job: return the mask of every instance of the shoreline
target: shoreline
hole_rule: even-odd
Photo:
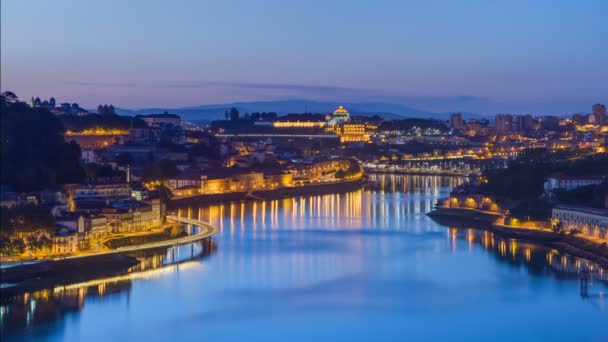
[[[435,172],[413,171],[391,170],[384,171],[380,170],[365,169],[365,174],[387,174],[410,175],[418,175],[433,176],[456,177],[471,177],[479,175],[473,172],[472,173],[462,174],[447,172]]]
[[[92,277],[114,275],[118,272],[126,271],[140,262],[132,254],[152,250],[157,250],[202,241],[210,242],[211,237],[217,233],[217,227],[202,221],[172,216],[167,216],[167,219],[183,224],[195,225],[201,227],[201,232],[193,235],[136,245],[119,247],[105,252],[70,256],[58,259],[44,259],[37,262],[12,266],[1,269],[0,293],[2,296],[50,286],[55,286],[67,281],[79,281]]]
[[[438,208],[426,214],[431,218],[441,224],[458,226],[467,225],[476,229],[489,231],[505,237],[519,239],[543,245],[547,247],[554,248],[560,251],[595,262],[604,268],[608,268],[608,249],[598,244],[579,237],[566,234],[555,233],[551,231],[545,230],[500,225],[495,223],[491,216],[500,216],[498,215],[491,215],[467,209],[457,208]]]
[[[166,206],[170,209],[174,209],[189,205],[208,204],[227,202],[234,202],[250,200],[270,200],[286,198],[298,196],[309,196],[348,192],[363,188],[367,181],[364,178],[339,182],[314,184],[302,186],[263,190],[235,192],[220,194],[204,194],[171,199]]]

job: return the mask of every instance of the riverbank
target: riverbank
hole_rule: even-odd
[[[170,216],[166,219],[180,223],[198,226],[201,230],[197,234],[159,241],[155,241],[136,245],[122,246],[102,252],[86,253],[54,259],[42,260],[38,262],[5,267],[0,270],[1,274],[0,295],[23,292],[38,288],[42,288],[64,282],[79,281],[93,277],[113,275],[119,272],[123,272],[138,263],[137,259],[129,255],[134,253],[148,250],[165,248],[187,244],[211,238],[218,230],[215,226],[198,220]]]
[[[388,174],[411,175],[415,175],[438,176],[461,177],[473,177],[478,175],[481,173],[475,172],[457,172],[441,171],[437,172],[431,171],[420,171],[390,170],[368,169],[364,169],[365,173],[370,174]]]
[[[496,213],[492,213],[474,209],[456,208],[438,208],[426,214],[441,224],[450,226],[469,227],[490,231],[504,237],[530,241],[536,243],[559,250],[563,252],[595,262],[605,268],[608,268],[608,247],[578,236],[564,233],[556,233],[549,229],[505,225],[497,222],[501,215]]]
[[[220,194],[205,194],[171,199],[167,206],[171,209],[189,205],[230,202],[249,200],[268,200],[299,196],[322,195],[336,193],[342,193],[361,189],[366,182],[362,177],[360,179],[337,182],[308,184],[308,185],[263,190],[235,192]]]

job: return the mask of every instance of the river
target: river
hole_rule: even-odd
[[[399,340],[516,340],[593,341],[608,340],[607,272],[588,262],[531,243],[502,238],[491,233],[464,227],[446,227],[435,222],[424,214],[463,179],[437,176],[371,175],[380,184],[373,189],[339,194],[183,208],[177,214],[210,222],[220,229],[211,246],[197,244],[139,256],[142,264],[126,274],[43,290],[3,299],[0,314],[2,340],[63,341],[162,341],[218,340],[222,341]],[[583,292],[577,275],[582,265],[591,268],[594,274]]]

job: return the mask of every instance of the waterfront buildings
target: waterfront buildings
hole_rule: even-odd
[[[603,238],[608,238],[608,210],[578,206],[569,206],[559,205],[552,209],[552,221],[561,226],[561,228],[567,231],[575,230],[583,234]]]

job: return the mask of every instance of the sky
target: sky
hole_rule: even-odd
[[[58,102],[78,102],[87,109],[102,103],[111,103],[121,108],[179,107],[232,102],[296,99],[357,102],[372,101],[398,103],[430,111],[507,112],[562,113],[589,112],[593,103],[608,101],[608,1],[516,0],[507,1],[467,0],[374,1],[290,0],[145,1],[89,0],[1,0],[1,89],[14,91],[21,99],[55,97]]]

